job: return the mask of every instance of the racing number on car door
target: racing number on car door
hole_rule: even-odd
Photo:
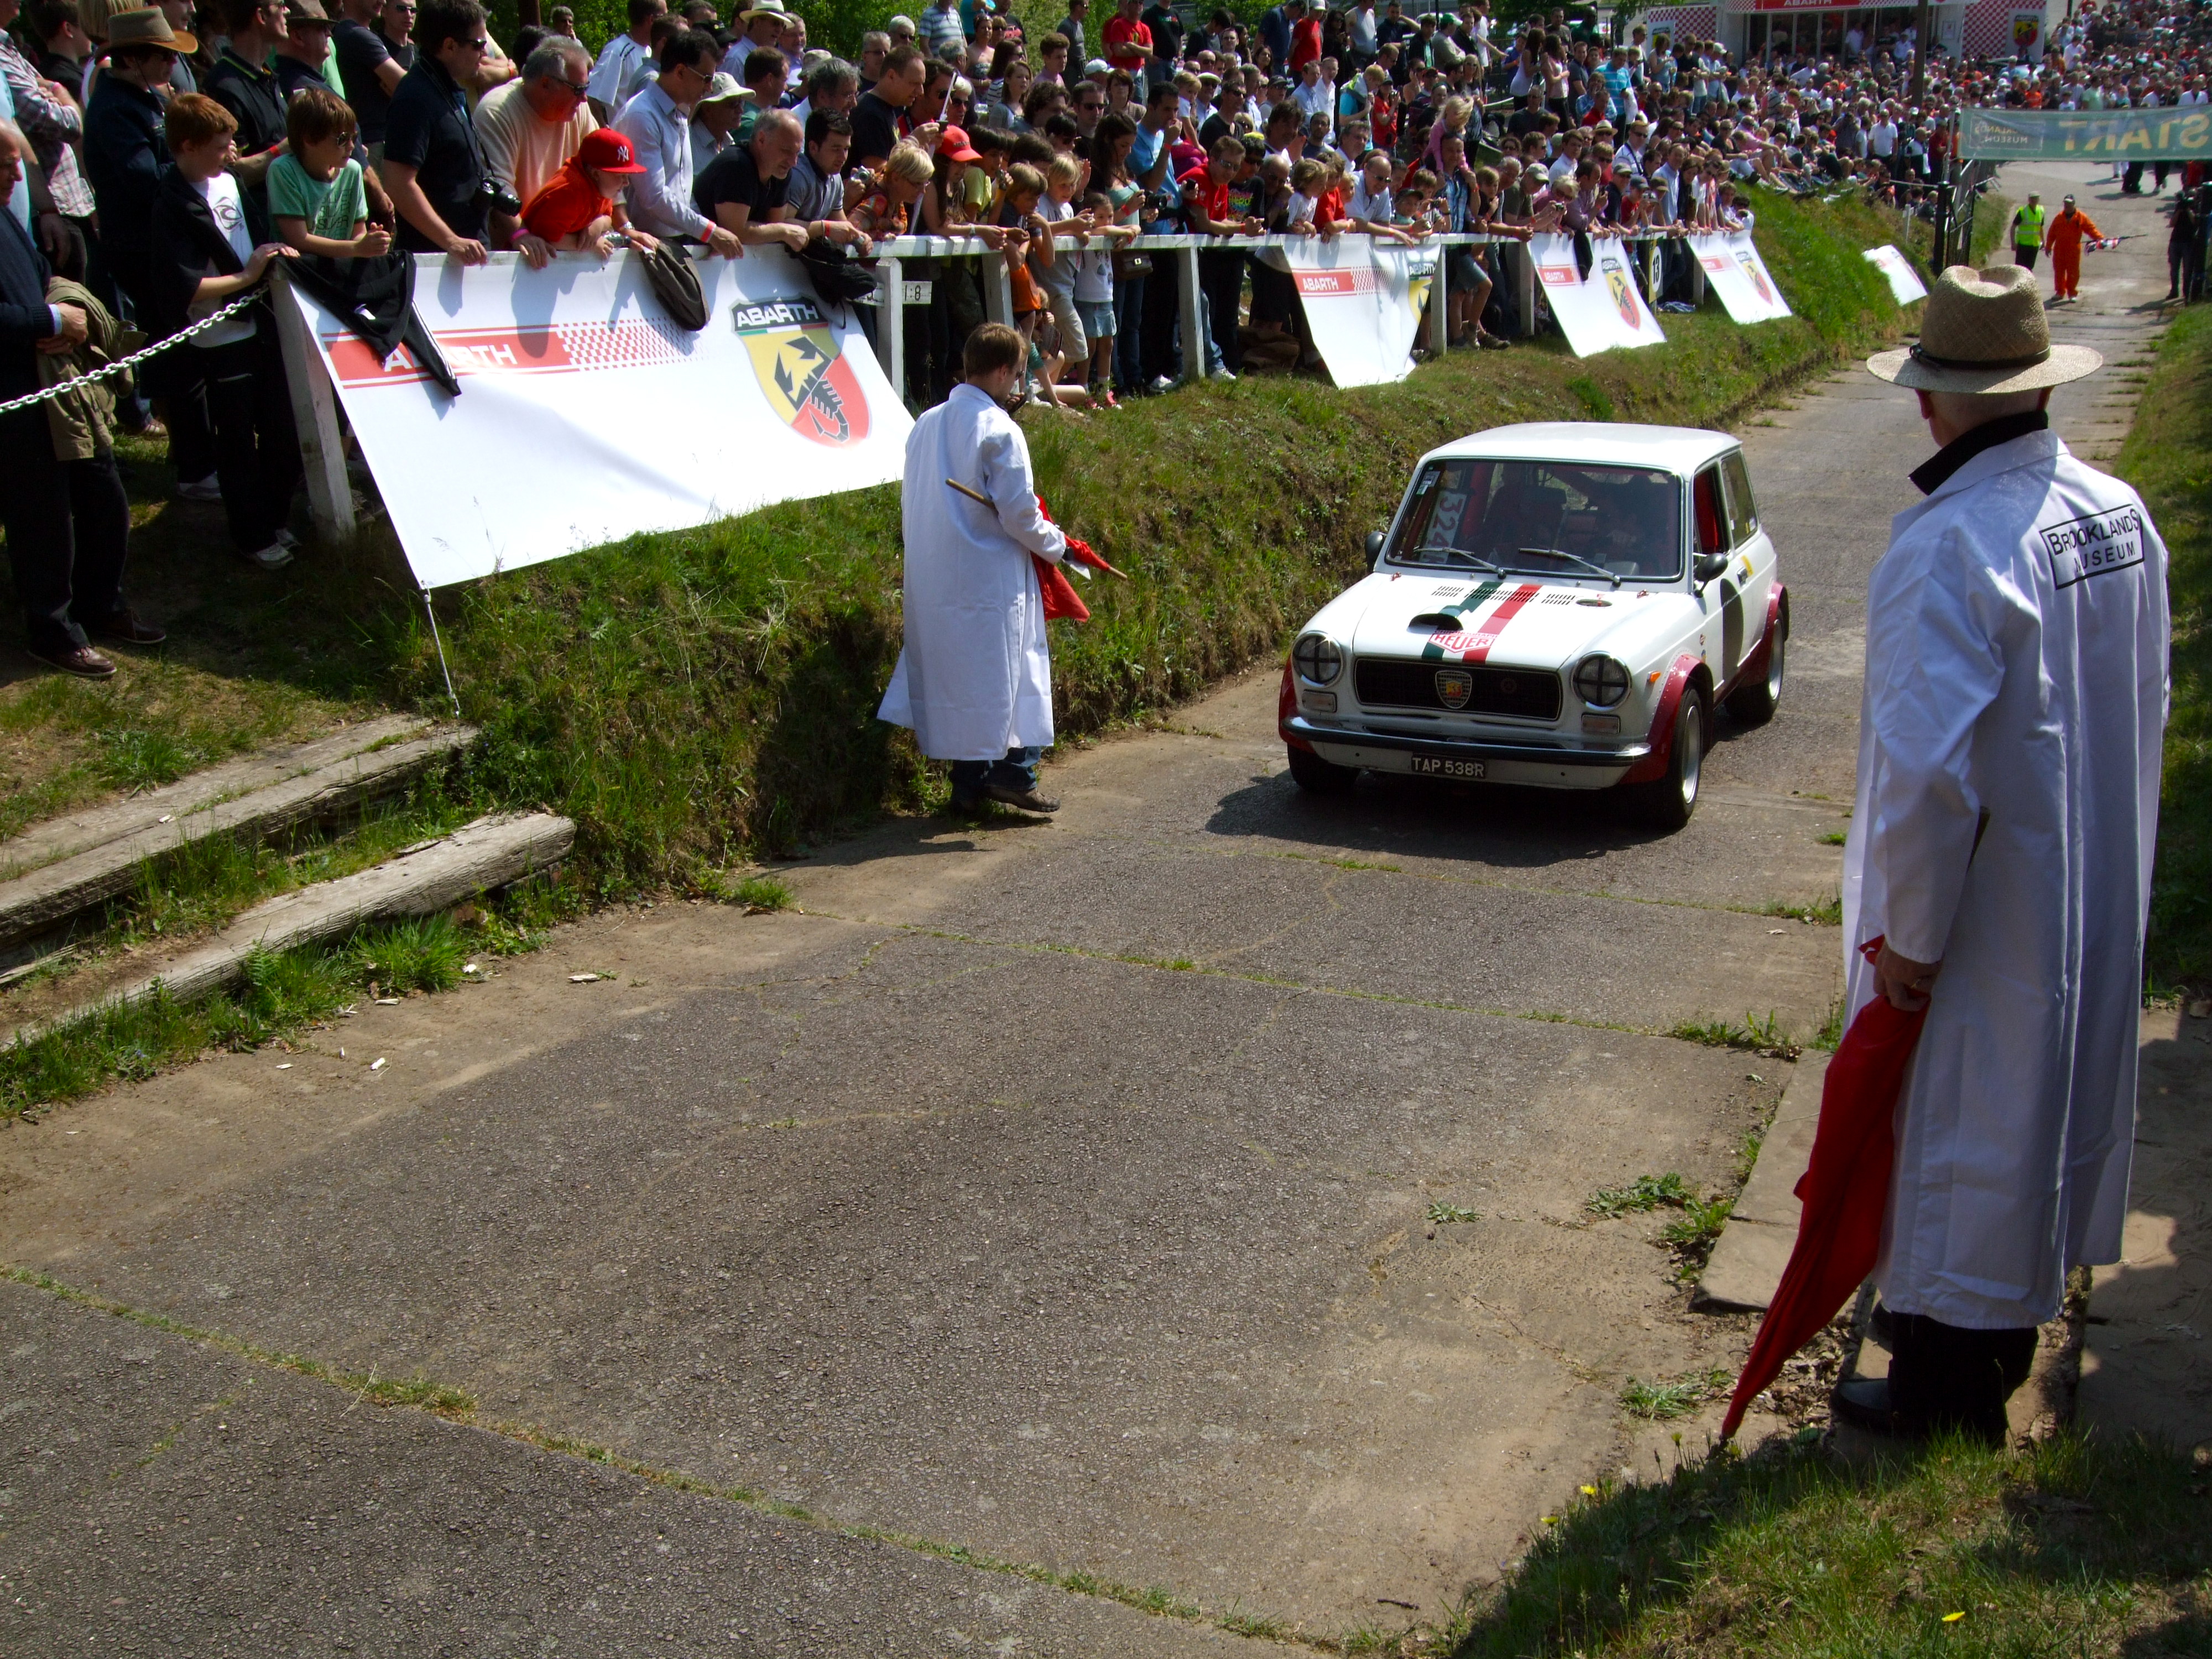
[[[1773,560],[1771,541],[1761,532],[1744,457],[1738,450],[1725,456],[1721,465],[1726,489],[1733,565],[1723,580],[1723,649],[1726,675],[1734,676],[1764,629]]]
[[[1699,556],[1729,550],[1729,521],[1717,462],[1701,470],[1694,481],[1694,511],[1697,553]],[[1726,576],[1702,586],[1698,594],[1703,615],[1698,649],[1711,668],[1717,684],[1726,678],[1726,602],[1731,589]]]

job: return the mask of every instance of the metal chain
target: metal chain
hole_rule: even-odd
[[[160,352],[181,344],[261,300],[264,292],[258,288],[229,301],[206,318],[120,359],[88,373],[76,374],[41,391],[0,404],[0,416],[58,398],[80,386],[123,373]]]

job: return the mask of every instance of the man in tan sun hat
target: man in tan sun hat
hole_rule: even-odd
[[[2167,699],[2166,552],[2135,491],[2076,460],[2048,425],[2050,389],[2100,368],[2096,351],[2051,343],[2033,275],[2023,267],[1946,270],[1928,297],[1919,343],[1869,360],[1875,376],[1915,392],[1939,452],[1911,476],[1927,499],[1900,514],[1869,586],[1861,750],[1844,884],[1848,1018],[1875,996],[1928,1014],[1899,1102],[1894,1164],[1876,1279],[1894,1332],[1889,1377],[1843,1384],[1832,1402],[1840,1419],[1913,1437],[1950,1427],[2002,1443],[2007,1397],[2027,1377],[2039,1325],[2057,1313],[2069,1268],[2118,1260],[2133,1134],[2141,966]],[[1856,947],[1884,940],[1871,965]]]

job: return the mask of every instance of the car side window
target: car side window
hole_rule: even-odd
[[[1720,466],[1717,465],[1705,467],[1695,477],[1694,506],[1698,552],[1701,555],[1724,552],[1730,547],[1726,514],[1723,497]]]
[[[1758,532],[1759,522],[1747,467],[1741,450],[1725,456],[1723,464],[1727,489],[1730,531],[1729,545],[1741,546]]]

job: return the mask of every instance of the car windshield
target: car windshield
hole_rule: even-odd
[[[1449,459],[1425,465],[1385,557],[1399,564],[1498,570],[1559,577],[1606,575],[1626,580],[1661,580],[1679,576],[1681,568],[1681,514],[1677,477],[1663,470],[1548,461]]]

